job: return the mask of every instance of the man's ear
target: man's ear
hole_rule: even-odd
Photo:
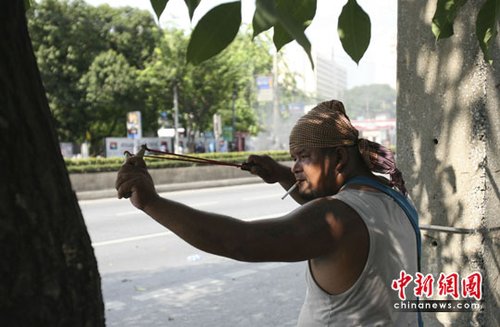
[[[336,167],[335,167],[338,172],[343,172],[347,165],[349,161],[349,152],[346,147],[338,147],[335,149],[335,153],[337,160]]]

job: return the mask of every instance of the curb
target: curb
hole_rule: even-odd
[[[210,180],[191,182],[157,185],[155,186],[158,193],[179,191],[197,189],[220,187],[239,185],[258,183],[263,182],[260,178],[255,176],[256,177],[234,178],[230,179]],[[113,198],[117,196],[116,189],[106,189],[104,190],[84,191],[76,192],[76,194],[78,201],[85,200],[94,200],[106,198]]]

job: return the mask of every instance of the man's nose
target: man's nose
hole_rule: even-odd
[[[295,173],[301,171],[301,165],[299,161],[300,160],[295,160],[291,167],[292,174],[293,173]]]

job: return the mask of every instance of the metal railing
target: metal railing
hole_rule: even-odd
[[[488,228],[483,227],[477,228],[462,228],[445,226],[437,225],[428,225],[424,224],[419,226],[421,230],[425,230],[432,231],[447,233],[462,234],[473,234],[477,233],[484,234],[500,230],[500,226]]]

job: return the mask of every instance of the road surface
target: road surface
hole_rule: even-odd
[[[91,201],[81,201],[80,205],[95,249],[101,275],[106,314],[107,326],[198,326],[202,327],[241,326],[245,327],[266,326],[294,326],[305,294],[304,272],[306,263],[245,263],[204,253],[192,247],[134,207],[127,200],[103,199]],[[260,219],[284,214],[299,206],[290,198],[280,200],[284,192],[279,185],[257,184],[166,193],[162,195],[200,209],[229,215],[246,220]]]

